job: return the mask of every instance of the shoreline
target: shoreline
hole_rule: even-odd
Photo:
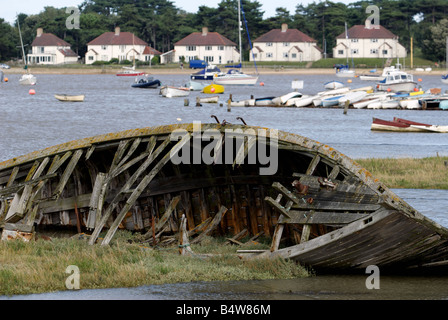
[[[76,74],[83,75],[116,74],[120,67],[111,67],[109,66],[92,68],[84,67],[39,67],[29,67],[30,72],[37,74],[45,74],[76,75]],[[254,74],[258,71],[259,75],[313,75],[331,75],[335,74],[335,70],[331,68],[290,68],[286,67],[281,69],[270,67],[258,67],[258,69],[252,68],[244,68],[244,71],[249,74]],[[186,68],[182,69],[178,68],[156,67],[145,67],[139,67],[138,70],[150,74],[167,74],[188,75],[196,72],[198,70]],[[439,76],[446,74],[447,70],[437,69],[429,72],[412,70],[404,70],[416,76],[430,75]],[[1,69],[6,77],[9,74],[21,74],[25,71],[20,67],[11,67],[11,69]],[[368,69],[357,69],[362,71],[357,73],[358,75],[365,74],[371,74]]]

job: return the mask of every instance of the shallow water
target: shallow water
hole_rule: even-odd
[[[323,83],[332,80],[340,80],[333,76],[323,75],[316,76],[264,75],[259,78],[264,86],[226,88],[226,92],[220,98],[223,108],[216,104],[205,104],[201,107],[195,107],[195,97],[204,95],[193,91],[189,98],[190,106],[184,106],[184,98],[164,98],[158,95],[159,90],[146,90],[131,88],[134,78],[118,77],[111,75],[38,75],[35,95],[28,95],[29,87],[19,86],[18,81],[19,75],[7,75],[10,82],[0,84],[0,116],[3,120],[0,132],[0,162],[40,149],[73,140],[105,133],[157,125],[198,121],[206,123],[215,121],[209,116],[216,115],[220,121],[237,122],[236,118],[241,117],[250,125],[257,125],[299,134],[329,145],[352,158],[381,157],[422,157],[448,154],[448,135],[425,133],[386,133],[372,132],[370,128],[372,117],[391,119],[395,116],[432,124],[448,124],[448,112],[439,111],[385,110],[349,110],[345,116],[341,109],[273,108],[234,108],[228,113],[225,103],[231,93],[234,100],[256,97],[277,96],[291,92],[291,81],[303,80],[305,85],[302,93],[312,94],[323,90]],[[324,299],[448,299],[448,277],[381,277],[381,290],[368,290],[365,285],[366,276],[353,276],[319,276],[304,279],[172,284],[159,286],[153,285],[127,289],[85,290],[0,298],[7,299],[153,299],[174,300],[193,299],[233,300],[274,299],[298,299],[303,300]],[[437,223],[448,228],[448,190],[392,190],[409,204]],[[85,103],[65,103],[57,101],[53,95],[58,93],[75,94],[86,94]],[[186,75],[155,75],[163,84],[182,85],[189,80]],[[421,76],[423,89],[437,87],[445,89],[438,76]],[[368,86],[373,83],[353,79],[352,88]]]

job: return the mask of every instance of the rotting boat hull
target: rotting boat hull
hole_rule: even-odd
[[[448,256],[447,229],[430,220],[408,205],[357,163],[330,147],[302,136],[265,128],[226,124],[179,124],[118,132],[70,142],[35,152],[0,163],[0,197],[1,201],[0,224],[4,231],[39,229],[45,226],[58,228],[69,227],[91,234],[90,243],[95,244],[102,229],[108,231],[101,244],[109,244],[116,229],[123,228],[149,234],[164,220],[163,228],[156,231],[174,234],[178,231],[181,216],[185,214],[189,231],[219,214],[224,214],[214,233],[220,235],[234,235],[246,231],[252,235],[262,234],[273,239],[271,249],[260,253],[244,253],[245,257],[285,257],[315,268],[342,271],[364,269],[369,265],[394,268],[406,268],[418,265],[444,264]],[[190,150],[193,158],[195,148],[204,151],[211,145],[203,140],[198,145],[194,137],[207,132],[216,134],[216,158],[211,162],[174,163],[171,156],[180,150]],[[249,151],[255,145],[259,148],[274,147],[267,152],[277,152],[276,169],[272,174],[261,174],[261,169],[269,166],[259,159],[254,162]],[[243,135],[249,142],[244,149],[232,144]],[[189,133],[181,139],[172,139],[173,132]]]

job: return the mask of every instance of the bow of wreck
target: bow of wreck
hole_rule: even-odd
[[[214,224],[213,234],[230,236],[244,233],[256,236],[261,234],[272,239],[271,249],[260,252],[240,253],[246,258],[269,257],[281,257],[294,260],[317,269],[330,270],[349,270],[364,269],[370,265],[386,268],[408,268],[418,266],[443,265],[448,263],[447,229],[432,221],[407,204],[357,163],[330,147],[302,136],[266,128],[227,124],[181,124],[131,130],[78,140],[41,150],[0,163],[0,225],[3,241],[12,238],[32,238],[34,232],[49,226],[56,228],[71,228],[88,234],[90,243],[109,244],[118,228],[128,229],[148,235],[158,233],[177,234],[183,215],[187,230],[195,230],[199,226]],[[99,238],[100,232],[106,232],[104,237]]]

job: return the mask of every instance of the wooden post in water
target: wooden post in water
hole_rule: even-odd
[[[350,104],[350,102],[348,99],[345,103],[345,105],[343,114],[346,115]]]
[[[189,106],[189,99],[184,99],[184,106]]]

